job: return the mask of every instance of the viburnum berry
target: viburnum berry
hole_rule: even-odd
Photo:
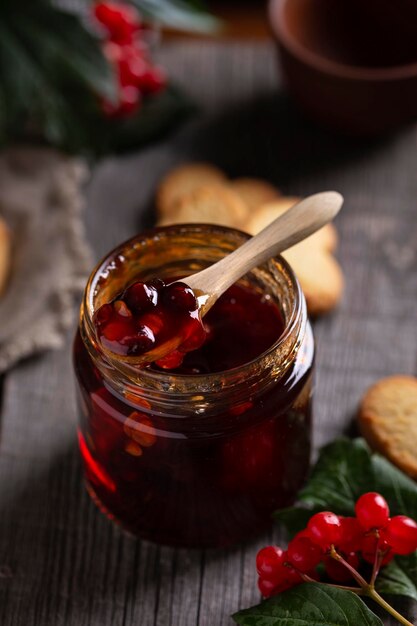
[[[382,528],[388,523],[389,515],[389,508],[387,503],[383,496],[375,492],[369,492],[362,495],[357,501],[355,507],[355,512],[361,526],[366,530]]]
[[[324,558],[324,563],[326,572],[331,579],[336,582],[343,583],[349,582],[352,578],[352,575],[348,568],[342,563],[338,561],[330,556]],[[345,561],[355,569],[357,569],[359,564],[359,560],[358,556],[355,551],[348,554],[342,554]]]
[[[284,565],[286,557],[286,553],[278,546],[266,546],[259,551],[256,558],[256,565],[257,571],[260,577],[270,580],[275,580],[275,582],[279,581]]]
[[[368,563],[373,564],[377,556],[377,550],[383,557],[381,563],[382,566],[387,565],[392,559],[394,555],[386,541],[374,534],[364,535],[362,543],[361,554],[363,559]]]
[[[268,598],[272,596],[282,592],[290,588],[292,586],[288,581],[283,581],[280,585],[261,577],[258,577],[258,586],[259,590],[264,598]]]
[[[311,540],[323,549],[328,549],[332,545],[337,545],[341,537],[341,523],[339,517],[332,512],[324,511],[313,515],[308,522],[307,529]]]
[[[154,94],[159,92],[165,87],[166,83],[166,77],[165,73],[162,68],[155,66],[148,66],[144,72],[140,77],[138,81],[139,86],[142,91],[147,94]]]
[[[358,551],[361,549],[364,531],[358,521],[355,517],[339,517],[341,525],[341,534],[338,547],[341,551],[347,554]]]
[[[288,560],[295,568],[301,572],[306,573],[316,567],[322,559],[322,551],[319,546],[306,536],[295,536],[293,540],[289,543],[287,552],[288,556]]]
[[[195,296],[193,290],[184,283],[180,282],[175,282],[165,287],[162,291],[162,297],[164,302],[168,305],[178,310],[191,312],[197,310],[198,304]]]
[[[150,285],[138,281],[129,286],[124,292],[122,297],[131,310],[137,313],[142,312],[152,308],[157,304],[158,298],[158,293],[156,288]]]
[[[403,515],[398,515],[390,519],[383,533],[383,537],[395,554],[406,555],[411,553],[417,550],[417,523],[412,519]]]
[[[130,43],[136,31],[140,28],[141,24],[139,13],[133,6],[120,3],[106,1],[96,3],[93,10],[96,18],[106,30],[110,39],[118,43]]]
[[[130,115],[138,110],[140,106],[141,102],[141,95],[140,91],[135,86],[128,85],[121,87],[120,92],[120,100],[119,107],[118,111],[119,115],[124,116]]]

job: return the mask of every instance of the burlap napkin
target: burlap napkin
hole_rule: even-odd
[[[83,289],[88,274],[92,267],[92,257],[85,237],[82,216],[83,201],[82,184],[89,172],[81,160],[63,155],[51,148],[12,147],[0,154],[0,212],[12,231],[13,243],[12,269],[7,289],[0,301],[0,372],[4,371],[21,359],[50,348],[56,348],[62,346],[68,327],[73,323],[75,311],[73,295]]]

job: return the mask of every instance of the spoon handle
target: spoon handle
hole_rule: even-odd
[[[338,192],[328,191],[309,196],[293,206],[256,235],[223,259],[195,275],[192,275],[183,280],[198,294],[207,294],[207,298],[202,298],[202,314],[205,314],[223,292],[246,273],[252,269],[311,235],[333,219],[339,211],[343,202],[343,197]]]

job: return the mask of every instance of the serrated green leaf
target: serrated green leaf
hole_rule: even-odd
[[[391,515],[407,515],[414,519],[417,519],[417,484],[385,458],[377,454],[372,454],[372,462],[375,490],[383,495],[389,503],[390,507]]]
[[[242,626],[382,626],[382,622],[364,603],[358,596],[351,592],[318,583],[309,583],[300,585],[248,609],[238,612],[232,616],[235,622]]]
[[[417,552],[411,555],[402,557],[398,556],[387,566],[381,570],[376,582],[376,588],[379,593],[384,594],[405,596],[417,601]]]
[[[346,438],[341,438],[323,448],[307,484],[299,493],[297,506],[276,513],[275,518],[282,522],[291,533],[301,530],[310,516],[317,511],[326,510],[331,510],[341,515],[353,515],[355,502],[363,492],[374,490],[374,481],[371,456],[369,449],[362,439],[351,440]]]
[[[388,502],[392,515],[403,514],[417,519],[417,484],[384,458],[377,454],[372,453],[362,438],[352,439],[342,438],[324,447],[306,485],[300,492],[296,506],[276,512],[275,518],[283,523],[291,533],[296,532],[305,526],[305,521],[314,513],[321,510],[330,510],[341,515],[353,515],[355,502],[365,492],[376,491],[382,494]]]

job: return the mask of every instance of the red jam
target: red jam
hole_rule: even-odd
[[[136,282],[132,284],[110,302],[102,305],[94,315],[94,322],[98,337],[103,346],[115,354],[131,356],[141,356],[177,338],[180,346],[156,362],[160,367],[171,369],[181,364],[185,352],[196,349],[204,342],[206,335],[199,317],[197,300],[191,288],[179,281],[166,284],[159,278],[148,283]]]
[[[144,538],[165,544],[185,546],[225,546],[242,540],[268,526],[274,510],[290,503],[303,482],[309,465],[311,376],[314,347],[309,324],[296,353],[282,375],[272,384],[264,385],[262,377],[246,380],[244,368],[235,392],[224,396],[220,384],[216,411],[202,409],[191,414],[178,403],[178,396],[168,396],[165,402],[149,400],[108,383],[95,365],[79,333],[75,342],[75,365],[80,391],[81,421],[79,441],[90,493],[102,510],[130,531]],[[220,381],[231,371],[256,359],[277,341],[284,328],[281,312],[274,302],[253,289],[234,284],[215,304],[204,319],[207,334],[206,341],[185,354],[182,363],[171,363],[173,369],[165,375],[181,375],[191,380],[198,376],[203,389],[208,375],[218,372]],[[114,351],[127,355],[147,348],[147,341],[138,341],[138,329],[147,326],[155,333],[152,323],[144,320],[145,316],[158,314],[158,298],[141,287],[148,300],[145,309],[135,301],[136,290],[131,287],[110,304],[100,308],[94,321],[102,339]],[[145,367],[144,372],[163,373],[164,363]],[[182,309],[185,320],[192,319],[191,300]],[[118,324],[124,326],[119,335],[108,330]],[[132,318],[126,315],[125,306],[132,314]]]
[[[284,327],[280,309],[267,298],[263,298],[257,293],[241,286],[233,285],[219,299],[203,319],[206,333],[205,341],[184,355],[183,361],[174,371],[180,374],[207,374],[231,369],[252,361],[270,347],[282,334]]]

